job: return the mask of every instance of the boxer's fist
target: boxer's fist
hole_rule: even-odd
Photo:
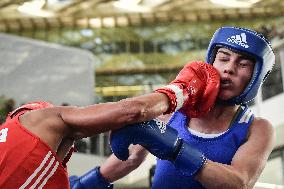
[[[180,71],[175,80],[168,85],[164,87],[158,89],[154,92],[158,92],[166,94],[170,100],[170,107],[166,113],[170,113],[174,111],[179,110],[187,116],[192,117],[197,117],[203,114],[208,112],[213,105],[215,101],[219,91],[220,81],[220,77],[218,72],[212,65],[202,62],[193,62],[184,66],[184,68]]]
[[[186,176],[191,176],[195,174],[203,165],[206,161],[206,158],[202,152],[197,149],[193,147],[182,139],[178,137],[178,132],[173,128],[158,120],[153,120],[135,124],[129,125],[120,129],[113,131],[110,138],[110,142],[112,151],[116,157],[122,160],[127,160],[129,155],[128,148],[131,144],[138,144],[142,146],[148,150],[152,154],[161,159],[171,161],[177,169],[179,171]]]
[[[110,143],[112,151],[116,157],[122,160],[127,160],[129,155],[128,147],[132,144],[139,144],[146,148],[149,152],[162,159],[167,159],[169,160],[174,158],[176,151],[175,146],[179,146],[179,140],[177,131],[174,129],[166,126],[166,124],[159,120],[155,119],[153,120],[147,121],[140,123],[129,125],[120,129],[112,131],[110,138]]]
[[[99,167],[96,167],[85,174],[79,177],[77,176],[70,176],[69,178],[70,188],[73,189],[113,189],[113,184],[110,183],[105,180],[100,173]]]

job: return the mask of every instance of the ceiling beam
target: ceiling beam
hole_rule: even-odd
[[[196,2],[195,0],[181,0],[179,1],[173,1],[167,2],[164,4],[162,4],[154,8],[154,11],[178,11],[182,10],[186,7],[190,7],[191,10],[194,9]]]
[[[6,19],[0,19],[0,30],[5,32],[8,27],[9,32],[12,31],[17,31],[21,27],[21,31],[30,30],[37,30],[49,28],[55,28],[59,27],[58,20],[60,21],[60,27],[70,28],[90,28],[113,27],[138,26],[150,25],[154,25],[171,22],[173,21],[178,22],[190,22],[195,23],[201,21],[217,21],[236,20],[241,18],[248,19],[276,17],[284,15],[284,6],[279,6],[273,9],[270,7],[265,8],[235,9],[214,9],[203,10],[181,11],[160,12],[143,14],[120,14],[112,16],[108,15],[100,17],[95,17],[90,16],[86,17],[67,17],[45,18],[31,18],[9,19],[9,23]],[[105,19],[113,19],[113,25],[106,25]],[[101,23],[97,24],[92,24],[94,18]],[[24,23],[26,24],[19,25],[19,23]]]
[[[94,10],[94,6],[95,7],[98,5],[112,1],[114,0],[78,0],[62,8],[55,12],[58,14],[64,16],[75,16],[81,12],[85,14],[87,9],[88,10],[90,11]]]
[[[254,4],[255,7],[276,7],[280,5],[282,3],[280,2],[284,2],[281,0],[264,0],[260,1]]]
[[[25,0],[2,0],[0,4],[0,8],[5,8],[11,5],[16,5],[21,4],[27,1]]]
[[[96,8],[103,3],[107,3],[111,1],[114,1],[112,0],[105,0],[101,1],[91,1],[85,4],[84,7],[88,7],[87,8],[90,12],[90,9],[92,12],[92,9],[94,13],[96,9]],[[76,17],[81,15],[86,15],[86,8],[80,8],[82,9],[73,9],[73,10],[68,12],[68,15]]]
[[[87,2],[91,0],[74,0],[73,2],[69,4],[64,7],[63,7],[55,12],[58,14],[63,13],[65,12],[68,12],[69,9],[72,9],[77,7],[84,2]]]

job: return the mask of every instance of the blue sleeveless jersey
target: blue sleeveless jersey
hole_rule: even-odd
[[[248,107],[241,106],[237,112],[234,119],[232,121],[229,129],[222,134],[218,136],[209,138],[207,137],[205,138],[191,134],[187,127],[188,123],[188,119],[180,112],[175,112],[171,118],[167,126],[175,128],[179,133],[179,137],[183,139],[196,148],[203,152],[207,158],[215,162],[226,164],[231,164],[232,159],[234,155],[238,149],[247,139],[248,129],[252,122],[254,117],[250,109],[246,108]],[[153,181],[152,189],[204,189],[199,182],[192,177],[188,177],[184,176],[177,171],[172,163],[166,160],[162,160],[158,159],[157,162],[155,173]]]

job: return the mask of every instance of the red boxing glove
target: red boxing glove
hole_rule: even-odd
[[[193,62],[185,65],[183,69],[179,73],[174,81],[173,81],[168,85],[158,89],[154,91],[166,94],[170,100],[170,107],[165,114],[173,112],[179,110],[184,114],[189,117],[197,117],[204,114],[208,112],[213,105],[217,97],[219,91],[220,81],[220,76],[218,72],[212,65],[202,62]]]

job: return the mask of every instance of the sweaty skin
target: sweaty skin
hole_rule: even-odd
[[[93,105],[86,107],[78,108],[80,107],[60,106],[54,107],[31,111],[27,112],[20,117],[20,121],[23,126],[36,135],[50,147],[53,151],[57,153],[58,156],[62,161],[72,146],[75,140],[87,137],[100,133],[105,132],[111,129],[116,129],[128,124],[134,123],[134,122],[147,120],[155,117],[161,114],[167,110],[169,105],[167,96],[160,93],[152,93],[150,94],[130,99],[122,100],[116,103],[109,103]]]

